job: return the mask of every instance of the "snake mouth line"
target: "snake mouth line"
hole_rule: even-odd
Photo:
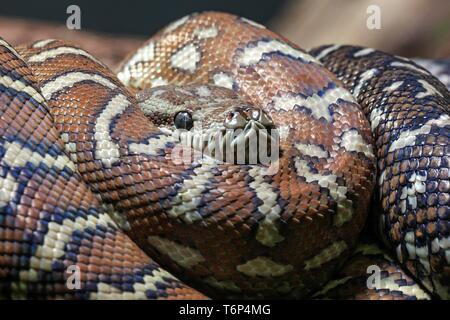
[[[224,126],[216,127],[205,130],[199,130],[193,129],[189,131],[185,130],[174,130],[174,137],[179,140],[183,147],[192,148],[202,154],[223,162],[235,164],[243,164],[247,165],[260,164],[267,165],[276,161],[279,157],[279,138],[278,129],[267,127],[257,121],[249,120],[243,128],[231,129]]]

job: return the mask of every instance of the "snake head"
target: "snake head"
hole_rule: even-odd
[[[142,91],[137,96],[140,106],[147,118],[162,130],[172,135],[185,147],[192,148],[205,155],[227,163],[240,164],[266,164],[274,159],[269,159],[273,155],[278,155],[278,134],[270,115],[260,108],[251,105],[241,99],[231,90],[210,85],[188,85],[186,86],[164,86]]]

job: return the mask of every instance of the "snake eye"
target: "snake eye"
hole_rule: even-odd
[[[176,128],[179,129],[190,130],[193,126],[193,121],[192,117],[190,113],[185,111],[182,111],[177,113],[174,119],[174,123]]]

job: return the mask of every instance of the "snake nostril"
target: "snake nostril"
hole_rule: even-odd
[[[260,110],[256,109],[253,109],[251,112],[251,119],[257,121],[259,120],[260,116]]]

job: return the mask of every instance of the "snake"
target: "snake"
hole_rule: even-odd
[[[83,49],[59,40],[49,39],[14,47],[0,40],[0,298],[143,299],[281,298],[423,299],[449,296],[450,239],[448,234],[449,194],[449,92],[440,81],[413,61],[369,48],[329,45],[306,51],[285,38],[248,19],[221,12],[194,13],[169,24],[125,58],[115,73]],[[366,267],[369,262],[381,269],[380,280],[384,287],[366,287]],[[360,240],[368,221],[387,249]]]

